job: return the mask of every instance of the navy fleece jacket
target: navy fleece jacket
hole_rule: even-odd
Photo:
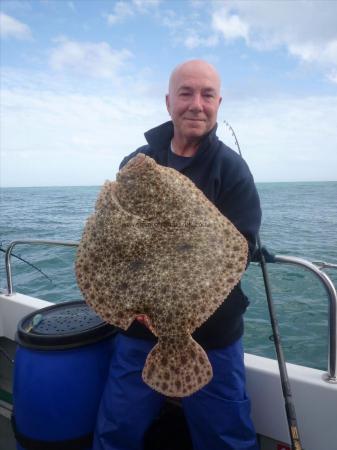
[[[148,144],[139,148],[123,160],[120,169],[134,156],[138,153],[143,153],[151,157],[158,163],[164,166],[172,167],[191,179],[196,185],[221,212],[225,216],[232,222],[248,241],[250,254],[255,250],[256,238],[261,222],[261,212],[259,199],[252,175],[245,161],[235,152],[220,141],[216,135],[216,127],[207,135],[203,139],[196,154],[192,157],[184,157],[174,154],[171,150],[170,144],[173,136],[173,122],[167,122],[145,133]],[[194,339],[206,349],[220,348],[230,344],[243,335],[243,315],[249,302],[247,298],[242,291],[239,283],[212,316],[193,333]],[[156,339],[152,333],[135,320],[126,332],[122,332],[129,336],[146,339]]]

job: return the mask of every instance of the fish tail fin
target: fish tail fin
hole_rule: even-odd
[[[145,364],[142,375],[144,382],[157,391],[167,396],[176,397],[184,397],[190,395],[198,390],[208,383],[212,378],[213,374],[212,367],[206,354],[202,347],[193,339],[191,335],[177,336],[159,337],[158,342],[148,355]]]

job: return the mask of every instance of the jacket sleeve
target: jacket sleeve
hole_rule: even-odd
[[[220,193],[218,201],[218,207],[222,213],[226,216],[247,239],[249,247],[249,262],[256,247],[256,239],[260,228],[262,216],[259,196],[253,178],[247,165],[243,159],[236,162],[235,167],[230,167],[222,176]]]

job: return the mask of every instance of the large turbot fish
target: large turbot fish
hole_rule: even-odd
[[[192,332],[211,316],[239,281],[246,267],[248,246],[245,239],[236,229],[189,179],[173,169],[157,165],[153,159],[140,153],[129,161],[117,175],[117,181],[105,183],[96,202],[95,212],[87,221],[77,253],[76,270],[78,283],[86,301],[104,320],[125,330],[130,326],[136,316],[144,314],[149,318],[150,328],[158,338],[158,342],[148,355],[142,374],[143,380],[154,389],[168,396],[182,397],[192,394],[210,381],[212,377],[212,367],[204,350],[191,336]]]

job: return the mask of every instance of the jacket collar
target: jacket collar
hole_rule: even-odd
[[[149,130],[144,134],[145,138],[150,146],[155,149],[160,149],[165,151],[169,148],[171,140],[174,134],[174,130],[172,121],[169,121]],[[202,154],[211,144],[218,140],[217,135],[216,137],[217,123],[210,132],[202,138],[199,148],[195,156]]]

